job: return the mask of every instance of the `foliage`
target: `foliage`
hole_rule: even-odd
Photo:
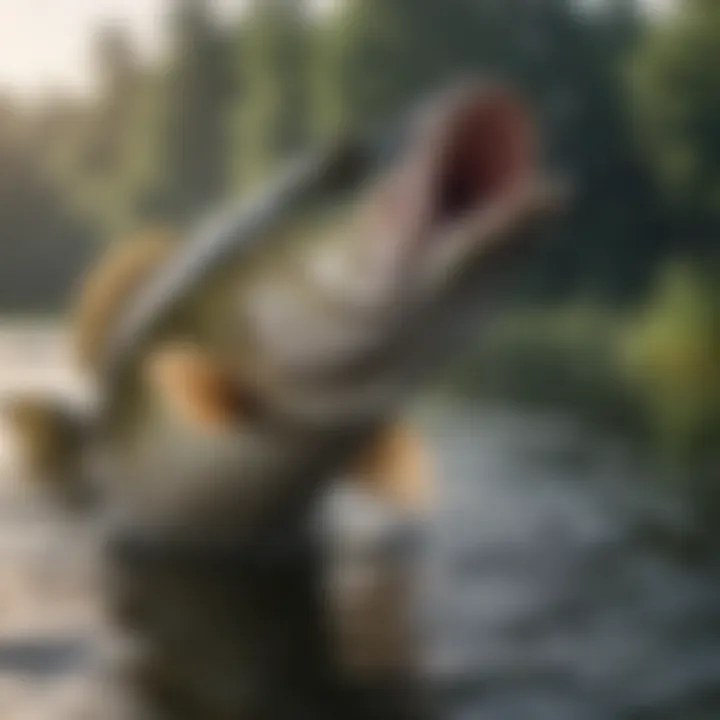
[[[89,259],[90,237],[88,225],[64,203],[62,195],[45,174],[36,152],[26,116],[8,107],[0,108],[0,232],[0,271],[4,271],[0,288],[0,305],[10,312],[41,311],[48,305],[57,307],[67,299],[73,272]]]
[[[720,74],[717,70],[720,60],[720,6],[711,0],[684,0],[671,20],[654,26],[637,50],[628,72],[630,83],[629,99],[645,156],[678,208],[710,218],[720,218],[720,130],[717,122],[720,112]]]
[[[712,268],[699,269],[695,263],[674,261],[664,266],[646,300],[635,310],[611,313],[595,305],[577,302],[563,307],[516,311],[498,321],[449,384],[455,394],[513,401],[524,405],[550,407],[571,413],[607,431],[624,436],[676,469],[712,468],[720,458],[720,294],[713,280]]]
[[[421,3],[410,0],[348,0],[329,21],[319,41],[316,122],[322,130],[381,122],[417,103],[424,95],[446,82],[475,69],[489,67],[494,63],[493,50],[500,39],[489,21],[497,3],[472,2],[468,0],[425,0]]]
[[[679,263],[668,266],[660,277],[649,303],[630,318],[624,331],[620,349],[621,367],[640,395],[647,410],[648,419],[661,447],[674,460],[687,460],[703,453],[711,440],[718,441],[720,428],[720,297],[710,277],[688,265]]]
[[[208,0],[179,0],[172,16],[174,43],[169,65],[166,69],[163,104],[154,140],[161,150],[159,161],[164,174],[161,187],[156,188],[156,201],[168,219],[189,221],[194,218],[222,196],[226,181],[226,142],[225,112],[231,89],[225,45],[220,40],[211,15]]]
[[[310,134],[308,98],[309,93],[310,41],[312,36],[309,25],[307,3],[296,0],[254,0],[241,31],[241,47],[236,58],[239,62],[238,75],[243,94],[235,100],[237,128],[234,138],[233,154],[238,158],[233,185],[240,190],[264,177],[276,163],[303,148]]]
[[[606,429],[628,426],[638,429],[638,417],[631,401],[629,390],[617,370],[614,353],[618,324],[615,316],[593,304],[581,303],[564,307],[519,310],[499,319],[484,336],[476,349],[457,371],[450,385],[451,392],[464,396],[510,401],[527,406],[552,407],[574,414]]]

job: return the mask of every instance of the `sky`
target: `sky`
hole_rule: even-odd
[[[119,23],[129,29],[142,55],[154,55],[163,46],[159,30],[163,26],[162,17],[167,0],[0,0],[0,91],[7,88],[30,97],[41,95],[48,89],[61,88],[73,92],[87,92],[92,86],[91,40],[94,30],[102,23]],[[240,12],[246,0],[214,0],[220,12],[229,15]],[[321,4],[330,5],[338,0],[316,0]],[[668,0],[645,0],[654,5]]]
[[[0,87],[31,94],[42,93],[46,88],[61,87],[73,91],[86,91],[92,84],[91,42],[94,30],[100,25],[107,23],[119,24],[128,28],[142,54],[154,54],[161,45],[159,30],[163,24],[162,19],[167,0],[0,0]],[[214,0],[225,13],[239,12],[245,0]]]

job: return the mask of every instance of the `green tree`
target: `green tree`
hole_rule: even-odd
[[[649,301],[629,323],[621,350],[621,359],[625,371],[642,394],[645,401],[648,423],[656,435],[659,447],[665,450],[673,460],[691,461],[698,453],[707,449],[708,433],[712,433],[712,446],[716,446],[718,430],[720,426],[720,300],[710,273],[698,269],[691,264],[675,262],[665,268]]]
[[[236,175],[235,186],[242,187],[257,182],[280,160],[303,148],[308,141],[308,72],[311,35],[308,5],[304,0],[257,0],[251,4],[241,30],[239,48],[235,58],[239,64],[238,81],[241,89],[234,117],[236,123],[233,154],[240,170]]]
[[[44,167],[42,153],[38,152],[33,118],[15,109],[11,103],[0,104],[0,308],[4,312],[18,312],[59,310],[67,299],[80,269],[87,260],[92,250],[92,229],[69,208],[62,193],[63,188],[52,181]]]
[[[50,100],[35,119],[33,131],[37,138],[36,147],[42,164],[56,183],[63,187],[67,203],[96,226],[101,235],[113,232],[126,221],[130,212],[129,198],[122,180],[129,160],[127,149],[127,130],[133,119],[136,98],[142,74],[127,36],[119,28],[112,27],[100,30],[95,39],[95,53],[99,84],[99,94],[93,103],[73,104],[56,97]]]
[[[720,63],[720,5],[712,0],[682,0],[674,14],[652,27],[638,48],[630,73],[630,100],[646,159],[655,172],[665,192],[685,218],[696,217],[714,236],[720,213],[720,74],[716,71]]]
[[[650,277],[654,261],[661,256],[665,240],[658,200],[647,172],[643,169],[628,118],[622,71],[644,24],[637,0],[616,0],[592,6],[569,0],[548,0],[516,8],[509,47],[512,57],[506,61],[510,73],[528,91],[541,115],[548,159],[572,180],[574,192],[573,210],[556,239],[544,270],[536,275],[537,288],[542,294],[565,295],[579,291],[596,293],[606,299],[625,299],[639,292]]]
[[[329,19],[319,40],[314,73],[317,108],[314,124],[322,135],[337,128],[383,121],[412,105],[447,81],[492,63],[499,50],[500,37],[495,30],[496,3],[472,2],[468,0],[425,0],[421,3],[413,0],[348,0]]]
[[[230,88],[225,44],[214,24],[208,0],[176,0],[171,17],[172,57],[166,71],[161,114],[156,137],[161,148],[160,157],[163,175],[162,186],[155,201],[159,205],[164,205],[165,214],[182,222],[194,217],[222,195],[226,189],[227,145],[225,118]]]
[[[133,120],[141,76],[141,72],[130,41],[123,29],[112,26],[99,31],[95,45],[96,66],[99,71],[100,95],[88,118],[87,131],[82,138],[80,148],[81,155],[80,176],[77,183],[85,212],[95,218],[105,234],[119,231],[128,221],[132,211],[131,200],[124,179],[131,159],[127,153],[127,130]]]

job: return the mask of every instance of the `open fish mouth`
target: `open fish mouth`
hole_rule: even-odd
[[[536,131],[529,111],[518,97],[507,89],[465,83],[435,99],[416,120],[411,129],[403,158],[381,187],[373,214],[383,220],[392,231],[388,235],[408,247],[409,253],[469,218],[478,216],[517,193],[531,181],[536,171]]]
[[[534,129],[528,112],[519,99],[506,90],[470,88],[462,91],[428,131],[436,136],[429,141],[430,198],[429,219],[432,224],[442,226],[482,210],[529,181],[534,169],[535,157]]]
[[[424,349],[415,346],[421,336],[431,336],[482,293],[486,295],[492,284],[485,280],[504,280],[498,261],[508,259],[502,270],[525,259],[520,245],[533,243],[538,212],[546,208],[552,184],[544,176],[538,163],[538,133],[531,111],[516,93],[504,87],[467,81],[429,99],[428,104],[409,119],[390,162],[386,164],[359,207],[361,221],[351,236],[352,249],[362,258],[357,267],[340,261],[337,281],[330,284],[333,311],[318,322],[299,291],[287,290],[291,299],[265,298],[256,304],[256,323],[288,377],[331,384],[331,377],[386,376],[393,365],[403,365],[407,353],[422,353]],[[303,385],[308,392],[316,386]]]
[[[419,284],[421,296],[433,302],[457,271],[493,269],[495,256],[512,254],[523,239],[532,240],[539,221],[559,210],[564,198],[564,190],[545,174],[539,163],[539,132],[530,109],[519,95],[505,87],[467,81],[433,98],[411,126],[399,161],[383,180],[369,208],[368,239],[373,245],[380,273],[396,290]]]

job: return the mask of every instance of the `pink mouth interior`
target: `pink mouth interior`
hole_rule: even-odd
[[[529,177],[532,170],[534,145],[531,123],[525,108],[513,97],[501,91],[494,91],[489,94],[482,94],[460,107],[448,120],[447,131],[443,135],[443,142],[436,182],[435,220],[441,222],[452,221],[491,203],[511,191]]]

